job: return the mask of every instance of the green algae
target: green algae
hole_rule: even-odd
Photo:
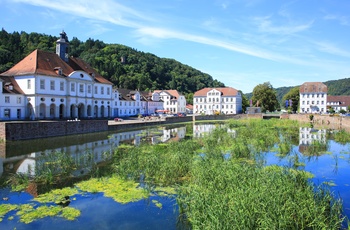
[[[55,189],[50,191],[50,192],[43,194],[42,194],[35,198],[33,199],[39,202],[44,203],[53,202],[57,204],[64,202],[68,199],[67,198],[79,193],[78,189],[77,188],[73,188],[68,187],[61,189]]]
[[[161,204],[160,202],[156,200],[152,200],[152,203],[156,205],[155,206],[161,209],[163,205],[162,206],[162,202]]]
[[[17,209],[18,207],[18,205],[8,204],[1,204],[0,207],[0,222],[1,222],[6,214],[12,211]]]
[[[149,192],[145,189],[139,187],[139,183],[127,180],[124,180],[118,177],[114,176],[109,178],[106,177],[102,178],[93,178],[89,180],[78,183],[77,186],[80,190],[93,193],[103,192],[106,197],[110,197],[117,202],[124,204],[136,201],[149,197]]]

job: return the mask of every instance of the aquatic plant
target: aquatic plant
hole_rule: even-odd
[[[92,193],[96,193],[100,192],[104,193],[104,196],[113,198],[116,201],[123,204],[140,200],[149,197],[149,192],[145,189],[139,187],[139,183],[129,180],[124,180],[118,177],[114,176],[113,177],[93,178],[89,180],[80,182],[75,185],[82,191],[90,192]]]
[[[18,207],[18,205],[10,204],[1,204],[0,207],[0,222],[1,222],[3,218],[7,213],[17,209]]]
[[[316,229],[338,229],[342,223],[341,212],[341,202],[334,199],[328,191],[316,189],[307,182],[308,175],[295,170],[291,171],[287,169],[263,168],[256,165],[244,164],[232,160],[228,161],[221,161],[217,160],[208,160],[198,161],[193,166],[191,180],[179,189],[177,198],[181,213],[187,217],[193,229]]]
[[[349,133],[344,130],[341,130],[334,133],[334,139],[335,141],[344,145],[345,145],[345,144],[350,142],[350,133]]]

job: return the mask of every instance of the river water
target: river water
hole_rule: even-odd
[[[128,131],[117,133],[106,132],[63,137],[50,138],[37,140],[19,141],[6,143],[6,147],[0,158],[0,173],[2,177],[12,173],[28,174],[35,176],[36,171],[34,169],[43,163],[41,156],[50,154],[58,151],[68,153],[80,165],[74,173],[79,176],[89,173],[95,165],[106,161],[114,149],[125,143],[137,145],[147,142],[154,144],[186,138],[188,133],[194,138],[201,137],[217,126],[213,124],[191,124],[187,125],[170,126]],[[125,204],[120,204],[100,193],[80,195],[74,196],[74,208],[81,210],[81,215],[76,221],[69,221],[59,217],[39,219],[29,224],[20,223],[17,217],[11,218],[15,213],[9,213],[5,215],[0,223],[0,229],[138,229],[180,229],[178,218],[178,211],[174,197],[164,197],[156,196],[136,202]],[[326,140],[326,129],[315,129],[307,127],[301,127],[299,131],[299,145],[292,146],[292,153],[285,157],[277,156],[275,152],[265,152],[265,160],[267,165],[273,164],[291,166],[292,160],[296,158],[306,166],[302,167],[316,176],[311,180],[316,184],[328,183],[335,195],[343,200],[345,215],[350,216],[350,153],[350,143],[342,144],[332,140]],[[1,188],[0,193],[1,199],[0,204],[10,203],[15,204],[31,203],[35,194],[28,192],[13,192],[8,188]],[[327,143],[326,154],[318,156],[308,156],[304,154],[306,148],[312,145],[315,140]],[[82,160],[87,153],[94,159],[87,162]],[[150,199],[156,200],[162,204],[162,208],[157,207]]]

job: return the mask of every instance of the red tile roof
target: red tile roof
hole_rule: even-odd
[[[350,106],[350,96],[327,96],[327,103],[334,102],[340,102],[340,104],[342,107],[346,106]]]
[[[328,89],[326,85],[321,82],[304,82],[300,87],[300,93],[318,93],[322,92],[323,93],[327,93],[328,91]]]
[[[194,97],[197,96],[207,96],[207,94],[209,91],[214,89],[221,92],[222,94],[222,96],[237,96],[239,91],[231,87],[223,87],[221,88],[204,88],[196,92],[195,91]]]
[[[39,50],[35,50],[27,56],[14,66],[10,69],[0,75],[1,76],[10,76],[37,75],[44,75],[58,77],[65,77],[69,76],[72,72],[80,70],[87,72],[89,74],[94,74],[96,82],[103,83],[112,84],[111,82],[104,78],[95,70],[88,64],[81,59],[77,58],[69,57],[69,63],[67,63],[58,56],[57,54],[49,52]],[[57,68],[62,68],[62,75],[58,74]]]

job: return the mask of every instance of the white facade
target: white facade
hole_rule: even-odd
[[[25,99],[24,95],[21,94],[7,93],[0,91],[0,119],[3,120],[17,120],[24,119],[25,115]],[[10,84],[5,87],[8,87],[8,90],[10,93],[14,85]],[[0,79],[0,86],[2,90],[4,82],[4,81]]]
[[[242,98],[240,93],[236,90],[232,88],[227,87],[225,88],[206,88],[196,92],[193,98],[193,113],[198,114],[204,114],[208,115],[219,114],[237,114],[242,112]]]
[[[300,86],[300,112],[303,113],[323,113],[327,112],[327,86],[322,83],[318,82],[306,82]]]
[[[160,99],[163,101],[163,106],[164,110],[168,111],[168,113],[174,114],[181,113],[185,113],[186,111],[186,100],[184,96],[180,94],[177,90],[164,90],[159,92]]]

